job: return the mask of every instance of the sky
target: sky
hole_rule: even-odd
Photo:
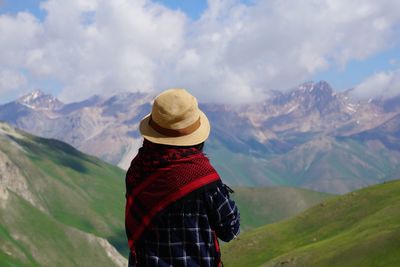
[[[325,80],[337,91],[354,88],[354,94],[362,98],[389,97],[400,94],[400,0],[230,0],[68,0],[0,0],[0,105],[37,89],[54,95],[64,102],[78,101],[96,94],[110,95],[124,91],[156,93],[172,87],[186,88],[203,102],[238,103],[258,101],[268,96],[271,91],[291,89],[303,82]]]

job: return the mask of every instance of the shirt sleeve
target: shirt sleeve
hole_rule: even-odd
[[[217,237],[226,242],[236,238],[240,231],[240,214],[236,205],[234,201],[230,197],[229,192],[233,192],[230,188],[222,183],[216,187],[216,189],[209,194],[209,202],[211,207],[210,214],[210,223],[211,227],[216,233]]]

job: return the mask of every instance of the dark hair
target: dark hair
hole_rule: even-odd
[[[206,142],[203,142],[199,144],[192,146],[194,147],[201,151],[203,151],[205,143]]]
[[[202,142],[202,143],[194,145],[186,146],[181,146],[165,145],[161,145],[164,146],[167,148],[195,148],[201,151],[203,151],[204,146],[204,142]]]

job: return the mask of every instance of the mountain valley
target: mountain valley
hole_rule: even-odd
[[[376,183],[400,177],[400,122],[400,96],[390,98],[362,99],[354,97],[351,90],[336,93],[327,82],[308,82],[285,92],[274,92],[265,100],[258,103],[236,105],[205,103],[199,104],[211,121],[212,127],[211,137],[206,144],[206,151],[225,181],[232,186],[262,186],[281,185],[302,187],[330,193],[344,193]],[[28,132],[44,137],[59,139],[86,153],[96,156],[110,163],[126,169],[142,142],[138,127],[141,118],[150,112],[152,95],[141,93],[122,93],[109,97],[96,96],[80,102],[64,104],[51,95],[36,91],[17,100],[0,106],[0,119]]]
[[[82,153],[65,143],[56,140],[37,137],[16,129],[5,123],[0,123],[0,266],[28,267],[47,266],[126,266],[128,251],[124,228],[125,185],[124,181],[125,171],[91,156]],[[303,189],[283,187],[259,188],[235,187],[236,193],[232,195],[242,213],[241,226],[244,232],[267,223],[273,223],[291,217],[308,208],[332,196],[328,194]]]

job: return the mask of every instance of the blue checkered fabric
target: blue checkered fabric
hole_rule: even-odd
[[[167,267],[171,266],[176,267],[191,267],[200,266],[205,267],[218,266],[220,259],[220,255],[216,237],[226,242],[231,240],[239,234],[239,224],[240,216],[234,201],[230,197],[229,192],[232,192],[228,187],[219,182],[217,186],[215,186],[196,191],[172,204],[166,209],[153,219],[152,225],[146,231],[135,245],[137,257],[137,265],[131,259],[128,267],[138,266]]]

